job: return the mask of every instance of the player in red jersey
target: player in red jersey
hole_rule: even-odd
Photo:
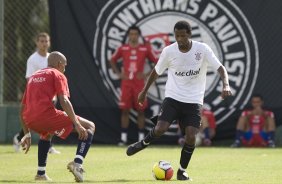
[[[70,97],[69,88],[68,89],[67,79],[64,74],[65,68],[67,61],[64,55],[56,51],[50,54],[48,58],[48,68],[42,69],[36,72],[29,78],[21,105],[20,117],[25,135],[22,139],[21,142],[26,154],[28,152],[31,144],[31,136],[30,131],[34,131],[40,135],[40,139],[38,143],[38,166],[37,175],[35,176],[35,180],[52,180],[45,174],[47,158],[52,136],[55,135],[63,139],[65,139],[71,132],[74,128],[78,133],[79,137],[79,141],[74,161],[70,162],[67,167],[73,174],[77,182],[83,182],[83,173],[82,164],[85,157],[91,144],[95,130],[95,126],[94,123],[81,117],[77,116],[74,112],[72,105],[68,98]],[[52,102],[53,96],[57,96],[60,103],[64,111],[56,109]]]
[[[274,139],[275,125],[274,115],[273,112],[266,110],[263,109],[263,97],[258,94],[254,94],[251,99],[252,109],[243,111],[238,121],[236,131],[236,137],[235,142],[230,146],[233,147],[239,147],[243,144],[245,146],[251,146],[258,147],[262,146],[275,147]]]
[[[121,80],[121,91],[120,102],[119,106],[122,111],[121,120],[121,139],[119,145],[123,145],[127,143],[127,131],[129,124],[129,112],[132,107],[138,112],[137,123],[139,131],[139,140],[142,140],[144,137],[144,132],[145,120],[144,111],[147,106],[147,100],[143,106],[141,106],[137,103],[138,93],[143,89],[144,85],[144,81],[147,75],[144,72],[144,67],[146,59],[147,58],[156,64],[157,60],[154,56],[149,46],[138,43],[141,36],[141,32],[139,28],[135,26],[133,26],[128,29],[128,44],[124,44],[119,47],[113,55],[111,59],[110,64],[114,72],[118,75]],[[116,64],[121,58],[122,62],[122,68],[123,69],[119,70]]]

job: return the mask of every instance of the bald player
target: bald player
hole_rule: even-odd
[[[20,118],[25,135],[22,139],[21,142],[26,154],[29,150],[31,145],[31,136],[30,132],[31,130],[39,134],[40,138],[38,145],[38,166],[37,175],[35,176],[35,180],[45,180],[49,181],[51,180],[46,174],[46,164],[51,137],[54,135],[64,139],[71,133],[73,129],[77,130],[79,142],[74,160],[69,163],[66,167],[74,174],[76,182],[83,182],[83,173],[82,164],[91,144],[94,132],[95,132],[95,127],[94,123],[76,115],[74,111],[71,103],[69,100],[70,95],[66,77],[63,73],[67,64],[67,58],[61,53],[56,51],[51,53],[48,58],[48,67],[40,70],[36,72],[29,78],[21,105],[20,114]],[[54,107],[52,100],[55,95],[57,96],[60,104],[64,111],[59,110]]]

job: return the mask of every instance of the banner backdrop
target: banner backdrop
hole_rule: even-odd
[[[76,113],[95,122],[97,131],[95,137],[95,142],[106,143],[117,143],[120,135],[120,111],[118,107],[118,103],[120,92],[120,81],[111,69],[108,61],[113,53],[126,39],[126,30],[134,24],[140,27],[144,40],[151,44],[154,53],[157,57],[164,47],[174,42],[173,27],[178,20],[186,20],[192,24],[192,39],[205,42],[209,45],[226,68],[229,74],[231,88],[234,95],[226,100],[221,99],[220,94],[222,87],[219,76],[216,71],[209,69],[207,75],[205,102],[214,111],[217,121],[217,134],[216,139],[233,138],[237,119],[243,109],[247,107],[252,93],[261,93],[265,98],[266,107],[274,111],[276,116],[277,125],[281,124],[282,97],[281,99],[282,83],[279,81],[282,67],[282,44],[281,40],[282,20],[281,16],[282,2],[273,0],[266,1],[262,0],[253,1],[249,0],[167,0],[86,0],[82,1],[72,0],[49,0],[51,30],[52,50],[58,50],[65,54],[68,59],[68,65],[66,71],[70,88],[71,97]],[[152,125],[148,118],[158,113],[161,101],[164,97],[164,89],[167,75],[165,74],[158,78],[156,82],[150,89],[148,96],[150,106],[146,112],[146,130],[152,129]],[[173,124],[161,141],[172,142],[176,140],[177,125]],[[131,123],[129,137],[131,142],[137,140],[137,129],[135,124]],[[129,115],[132,122],[136,122],[136,113],[133,109]],[[150,71],[151,67],[147,65],[145,70]]]

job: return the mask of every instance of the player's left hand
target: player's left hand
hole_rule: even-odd
[[[224,85],[226,86],[223,86],[222,94],[221,95],[222,99],[224,99],[229,96],[232,96],[232,93],[229,85]]]
[[[86,129],[80,124],[76,124],[78,125],[75,125],[75,128],[79,136],[78,138],[81,140],[86,140],[88,137],[88,133]]]
[[[24,151],[25,149],[25,154],[29,151],[31,144],[31,135],[32,134],[29,133],[25,134],[25,136],[21,139],[20,143],[23,149]]]
[[[138,95],[138,104],[141,106],[143,106],[143,104],[145,100],[146,96],[146,92],[142,90]]]

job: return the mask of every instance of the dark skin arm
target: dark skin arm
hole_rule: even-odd
[[[219,74],[223,83],[223,87],[221,95],[222,99],[226,99],[225,98],[232,95],[232,93],[230,89],[229,83],[228,76],[227,72],[224,66],[220,66],[217,71],[218,71]]]
[[[153,82],[155,82],[155,80],[160,76],[156,73],[155,69],[155,67],[151,72],[145,85],[141,92],[139,93],[138,98],[138,103],[141,105],[143,105],[144,102],[147,94],[148,90]]]
[[[138,102],[141,106],[143,104],[147,94],[148,90],[153,82],[157,79],[159,75],[156,72],[154,68],[151,72],[149,77],[142,91],[139,93],[138,98]],[[218,71],[223,82],[223,88],[222,93],[221,95],[224,100],[227,96],[231,96],[232,94],[229,85],[228,79],[228,75],[226,70],[224,66],[220,66],[218,69]]]

